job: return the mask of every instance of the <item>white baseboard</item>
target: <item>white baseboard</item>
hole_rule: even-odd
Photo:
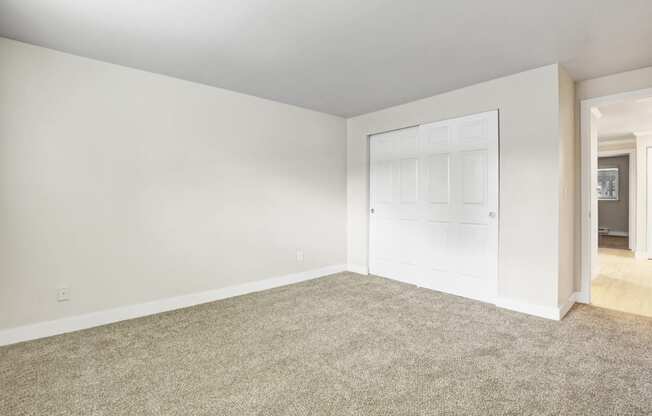
[[[554,320],[559,320],[559,311],[558,307],[537,305],[512,299],[502,298],[496,298],[495,305],[502,308],[531,315]]]
[[[635,254],[635,258],[638,259],[649,259],[648,253],[646,252],[640,251],[636,251]]]
[[[538,305],[506,298],[498,298],[495,302],[496,306],[507,309],[531,315],[553,320],[561,320],[567,313],[575,303],[578,295],[578,293],[574,292],[565,303],[557,306],[550,306]]]
[[[291,274],[219,289],[157,300],[145,303],[127,306],[80,315],[13,328],[0,330],[0,346],[62,334],[112,323],[206,303],[218,300],[296,283],[345,271],[349,268],[345,265],[337,265],[328,267]]]
[[[579,293],[572,293],[568,300],[563,304],[555,306],[546,306],[533,304],[513,299],[497,297],[488,297],[482,293],[477,296],[469,296],[468,291],[457,291],[452,287],[438,287],[435,285],[429,284],[404,278],[400,275],[394,275],[386,278],[444,293],[464,297],[482,302],[493,304],[497,307],[548,319],[555,320],[561,320],[575,303]],[[352,267],[348,264],[348,270],[351,271]],[[382,273],[378,274],[382,276],[386,276]]]
[[[368,275],[369,273],[368,268],[369,267],[350,264],[348,264],[347,267],[347,271],[364,275]]]
[[[570,310],[577,301],[578,298],[580,294],[579,292],[575,292],[571,294],[566,302],[558,307],[559,311],[559,320],[563,319],[564,317]]]
[[[582,292],[576,292],[576,303],[590,304],[588,293]]]

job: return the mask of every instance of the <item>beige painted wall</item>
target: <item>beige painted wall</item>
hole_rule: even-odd
[[[499,296],[513,301],[546,306],[557,306],[559,296],[558,281],[560,270],[559,258],[560,248],[559,224],[560,206],[560,149],[559,68],[557,64],[494,80],[436,96],[353,118],[347,121],[348,263],[358,267],[366,267],[368,263],[368,135],[389,130],[496,109],[500,110],[500,215]]]
[[[168,297],[219,288],[316,268],[341,264],[346,262],[346,164],[345,123],[343,119],[241,94],[69,55],[0,38],[0,329]],[[61,285],[70,286],[71,302],[57,303],[56,288]],[[304,249],[305,261],[297,264],[296,249]]]
[[[568,138],[570,78],[557,64],[502,78],[348,120],[227,91],[0,39],[0,317],[2,328],[233,285],[299,271],[348,262],[352,267],[367,267],[368,134],[495,109],[500,109],[501,146],[499,295],[505,299],[548,306],[562,302],[579,286],[580,221],[579,134],[571,150]],[[583,99],[652,87],[652,67],[576,83],[575,109]],[[70,285],[72,302],[56,303],[55,292],[59,285]],[[305,262],[297,264],[294,253],[299,247],[305,251]],[[568,229],[575,229],[574,246],[569,245]],[[572,220],[565,213],[570,209],[577,213]],[[575,285],[569,285],[569,274],[575,276]],[[572,123],[579,127],[579,114]]]
[[[576,222],[575,213],[577,209],[576,204],[580,201],[576,200],[577,190],[576,183],[577,162],[575,130],[575,85],[573,80],[564,68],[559,67],[559,100],[560,178],[559,265],[558,304],[565,304],[576,290],[575,281],[580,269],[579,248],[579,226]]]

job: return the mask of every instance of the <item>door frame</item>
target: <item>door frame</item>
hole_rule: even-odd
[[[646,229],[647,233],[647,248],[648,258],[652,259],[651,249],[652,245],[652,221],[648,220],[652,217],[652,205],[650,202],[652,199],[652,169],[649,168],[652,166],[652,135],[645,135],[646,145],[646,166],[647,172],[646,179],[646,201],[647,225]]]
[[[581,184],[580,226],[581,238],[581,258],[580,267],[581,287],[576,301],[589,304],[591,300],[591,281],[592,275],[597,268],[597,252],[593,253],[592,247],[597,247],[598,234],[592,232],[593,225],[597,223],[597,212],[592,216],[592,204],[597,201],[596,189],[592,185],[597,176],[597,165],[598,149],[597,143],[592,143],[590,133],[593,108],[626,99],[652,97],[652,88],[643,89],[582,100],[580,104],[580,138],[581,160],[580,178]],[[640,228],[640,211],[638,207],[642,195],[637,192],[637,197],[636,223],[638,228],[647,230],[647,226]],[[637,189],[640,189],[641,183],[646,180],[638,174]],[[639,170],[640,150],[637,143],[637,165]],[[639,235],[636,242],[641,241],[641,236]]]
[[[367,189],[367,212],[366,216],[367,220],[367,261],[366,268],[367,274],[371,274],[372,244],[372,225],[371,227],[372,215],[371,210],[373,207],[373,190],[372,186],[373,170],[373,165],[371,156],[372,152],[372,137],[377,135],[410,128],[417,128],[422,125],[441,122],[475,116],[482,114],[496,112],[497,160],[497,191],[496,246],[495,254],[496,256],[496,266],[493,293],[493,298],[489,299],[481,300],[495,305],[499,298],[500,260],[500,246],[501,190],[501,120],[499,107],[482,111],[464,114],[430,121],[426,121],[386,130],[377,131],[366,134],[367,146],[367,153],[366,155],[368,164]]]

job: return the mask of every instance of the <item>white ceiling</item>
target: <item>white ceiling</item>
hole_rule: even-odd
[[[639,133],[652,132],[652,97],[644,99],[628,99],[598,107],[602,115],[597,121],[597,126],[598,136],[600,141],[608,141],[625,137],[634,137],[635,133]]]
[[[0,0],[0,36],[6,37],[71,53],[220,87],[343,116],[355,115],[418,99],[486,80],[557,62],[563,63],[574,78],[579,80],[652,65],[652,0],[556,0],[534,1],[512,0],[405,0],[94,0]]]

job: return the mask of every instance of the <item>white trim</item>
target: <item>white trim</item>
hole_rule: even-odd
[[[475,297],[469,297],[468,293],[464,294],[455,293],[450,287],[438,287],[429,282],[419,282],[405,278],[401,276],[384,277],[384,278],[447,294],[466,298],[481,302],[492,304],[500,308],[552,320],[561,320],[576,302],[585,303],[589,303],[582,300],[580,292],[573,292],[566,303],[556,306],[548,306],[538,305],[514,299],[497,297],[491,299],[479,296]]]
[[[649,201],[650,197],[649,189],[650,184],[648,182],[650,172],[648,172],[649,163],[648,156],[649,151],[652,146],[652,135],[636,135],[637,145],[638,167],[637,173],[639,178],[638,187],[638,193],[641,196],[637,202],[637,214],[640,220],[637,229],[637,251],[641,252],[636,254],[641,258],[645,255],[649,256],[651,253],[651,248],[649,240],[652,239],[652,231],[650,227]]]
[[[546,306],[533,304],[516,300],[505,298],[497,298],[494,304],[498,307],[539,317],[559,321],[564,317],[576,302],[579,296],[579,292],[574,292],[564,304],[556,306]]]
[[[647,251],[647,259],[650,259],[650,255],[652,252],[652,205],[650,202],[652,199],[652,147],[648,146],[646,150],[647,151],[646,158],[646,181],[645,192],[646,198],[645,202],[646,212],[646,224],[645,231],[647,235],[646,247]]]
[[[636,213],[637,209],[637,149],[629,149],[627,150],[598,150],[598,157],[628,156],[629,176],[629,181],[628,194],[629,199],[628,206],[628,235],[626,232],[624,235],[619,232],[610,232],[609,235],[628,236],[628,248],[634,252],[636,249],[636,243],[637,217]]]
[[[355,273],[364,275],[368,275],[369,274],[368,267],[364,266],[349,264],[347,266],[347,271]]]
[[[313,279],[345,271],[347,270],[347,265],[337,265],[296,273],[214,290],[157,300],[145,303],[120,307],[112,309],[85,314],[8,329],[0,330],[0,346],[76,331],[108,324],[201,304],[232,297],[265,290]]]
[[[559,313],[558,308],[547,306],[538,305],[506,298],[497,298],[494,304],[498,307],[547,319],[558,320]]]
[[[590,300],[586,297],[586,295],[580,292],[575,292],[576,297],[575,301],[577,302],[575,303],[590,304]]]
[[[621,138],[602,140],[598,139],[599,146],[606,147],[611,147],[632,145],[635,146],[636,144],[636,137],[628,137],[626,138]],[[612,150],[605,149],[604,152],[608,152]],[[614,150],[612,151],[616,152],[619,150]],[[601,154],[604,151],[600,151]]]
[[[559,311],[559,320],[563,319],[564,317],[570,310],[578,300],[579,294],[579,292],[575,292],[571,294],[566,302],[558,307]]]
[[[584,301],[590,302],[590,296],[591,276],[593,271],[592,260],[593,255],[592,248],[597,241],[597,235],[593,235],[591,228],[592,220],[591,215],[592,195],[595,191],[592,187],[592,173],[593,159],[597,158],[597,143],[592,144],[590,138],[590,128],[591,108],[604,104],[624,99],[646,98],[652,96],[652,88],[583,100],[581,102],[580,136],[581,150],[581,272],[581,288],[579,297]]]
[[[602,112],[596,107],[592,108],[591,107],[591,111],[594,116],[598,119],[601,119],[603,116]]]
[[[649,257],[648,258],[648,253],[644,251],[636,251],[635,254],[635,258],[638,259],[646,259],[646,261]]]

